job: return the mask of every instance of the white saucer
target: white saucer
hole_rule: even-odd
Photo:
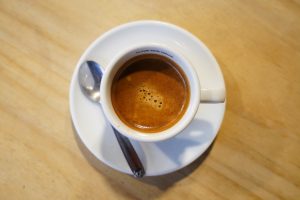
[[[79,65],[86,60],[93,60],[97,62],[104,68],[111,60],[116,55],[125,48],[136,45],[146,43],[156,43],[163,44],[176,49],[182,53],[194,66],[198,66],[196,70],[199,77],[201,86],[205,88],[225,88],[223,77],[218,64],[213,56],[203,43],[190,33],[176,26],[166,23],[154,21],[138,21],[119,26],[107,32],[91,44],[81,57],[73,74],[70,90],[70,106],[71,116],[76,130],[79,137],[83,143],[95,157],[112,168],[125,173],[132,174],[118,144],[111,127],[106,120],[101,110],[101,106],[91,102],[82,94],[78,83],[77,76]],[[198,158],[209,146],[216,136],[223,119],[225,108],[225,103],[214,104],[202,103],[199,108],[194,121],[181,133],[174,138],[166,141],[155,143],[139,143],[133,140],[132,142],[145,168],[147,176],[161,175],[173,172],[186,166]]]

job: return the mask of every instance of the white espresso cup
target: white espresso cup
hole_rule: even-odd
[[[225,102],[225,90],[211,90],[200,87],[200,81],[194,68],[197,67],[190,64],[188,60],[177,52],[165,46],[157,44],[144,44],[126,49],[126,50],[115,56],[105,69],[103,77],[102,77],[100,90],[101,102],[104,114],[113,127],[126,137],[139,141],[146,142],[155,142],[165,140],[174,137],[187,127],[194,118],[200,103],[213,102]],[[119,69],[123,66],[125,62],[135,57],[144,54],[157,54],[166,57],[176,63],[182,70],[182,71],[186,76],[189,83],[190,91],[190,99],[186,110],[182,117],[172,126],[162,131],[149,134],[131,128],[122,121],[115,112],[111,99],[111,89],[113,80]]]

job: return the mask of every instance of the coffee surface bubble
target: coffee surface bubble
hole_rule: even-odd
[[[138,102],[143,103],[149,105],[153,108],[157,110],[161,110],[163,107],[163,95],[162,95],[157,91],[155,89],[151,89],[151,86],[143,86],[145,85],[141,86],[137,89],[137,101],[140,101]]]

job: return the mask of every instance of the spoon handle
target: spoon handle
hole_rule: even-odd
[[[133,173],[134,177],[138,178],[142,178],[144,176],[145,172],[145,171],[141,162],[129,139],[126,137],[122,135],[113,127],[112,127],[119,144],[124,155]]]

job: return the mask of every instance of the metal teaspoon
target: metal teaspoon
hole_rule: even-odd
[[[79,80],[80,88],[87,98],[96,103],[100,103],[100,86],[103,73],[98,63],[91,61],[87,61],[80,65],[78,78]],[[126,159],[128,164],[132,171],[134,176],[137,178],[143,177],[145,173],[144,168],[138,156],[128,138],[122,135],[112,126],[115,135],[122,151]]]

